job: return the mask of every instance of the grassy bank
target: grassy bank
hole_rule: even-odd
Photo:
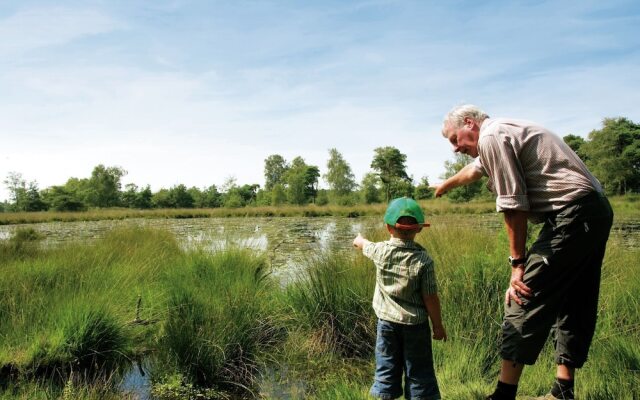
[[[271,279],[268,261],[262,255],[234,248],[214,253],[181,250],[170,233],[148,229],[119,229],[91,244],[75,243],[53,248],[39,248],[37,233],[19,230],[11,240],[0,241],[0,377],[0,399],[68,398],[89,399],[129,398],[116,385],[134,361],[144,358],[150,363],[154,395],[159,399],[212,398],[366,399],[373,371],[374,317],[370,304],[375,274],[369,261],[360,255],[321,254],[310,256],[297,280],[285,287]],[[441,216],[442,222],[420,234],[419,241],[429,249],[436,263],[444,319],[450,341],[434,343],[434,360],[444,399],[482,399],[493,387],[499,366],[498,347],[502,311],[501,300],[508,277],[504,264],[508,251],[506,235],[462,226],[455,221],[465,216]],[[579,373],[577,392],[582,399],[632,399],[640,397],[640,309],[636,295],[640,292],[640,276],[637,272],[638,250],[629,250],[612,239],[604,265],[599,320],[589,362]],[[519,392],[529,395],[544,394],[553,380],[552,350],[546,347],[536,366],[526,369]],[[365,232],[373,240],[385,239],[384,230]]]
[[[326,205],[321,207],[311,204],[304,206],[250,206],[239,208],[183,209],[159,209],[143,210],[115,208],[111,209],[97,209],[79,212],[10,212],[0,213],[0,225],[23,224],[49,222],[95,221],[102,220],[118,220],[134,218],[151,218],[181,219],[204,218],[239,217],[320,217],[327,216],[342,217],[375,216],[384,214],[386,204],[378,204],[346,206]],[[473,201],[466,203],[452,203],[445,199],[420,200],[421,205],[432,215],[482,214],[495,212],[495,205],[493,201]],[[640,195],[633,195],[613,196],[610,200],[619,218],[640,218]]]
[[[42,222],[61,222],[82,221],[115,220],[134,218],[180,218],[185,219],[194,218],[233,217],[320,217],[324,216],[349,217],[380,215],[384,213],[386,205],[380,204],[345,206],[335,206],[331,205],[321,206],[311,204],[304,206],[254,207],[232,208],[190,209],[156,209],[146,210],[124,209],[101,209],[79,212],[36,212],[0,213],[0,225],[37,223]],[[431,214],[475,214],[491,212],[495,209],[493,202],[474,202],[459,204],[452,204],[445,200],[438,199],[422,201],[423,205],[429,209]]]

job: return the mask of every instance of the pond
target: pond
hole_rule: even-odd
[[[44,235],[44,246],[54,246],[71,241],[99,239],[114,228],[139,226],[163,229],[172,232],[185,249],[200,247],[214,251],[230,245],[237,245],[266,252],[273,268],[293,267],[314,252],[326,250],[350,250],[353,237],[358,233],[384,226],[379,216],[353,218],[335,217],[250,217],[179,219],[135,219],[80,222],[55,222],[0,226],[0,240],[7,239],[17,227],[30,227]],[[434,227],[438,225],[480,227],[494,232],[504,229],[500,213],[475,215],[441,215],[429,216],[428,220]],[[629,247],[637,247],[640,243],[640,221],[633,219],[616,219],[611,234]]]
[[[0,239],[7,239],[17,227],[30,227],[41,233],[44,237],[43,246],[54,246],[71,241],[89,241],[99,239],[114,228],[123,227],[151,227],[168,230],[173,233],[185,249],[198,248],[217,250],[233,245],[255,249],[266,253],[275,275],[286,271],[288,275],[300,265],[303,260],[316,252],[327,250],[338,251],[351,250],[351,242],[357,233],[381,225],[378,217],[370,217],[354,219],[343,218],[258,217],[256,218],[213,218],[191,219],[142,219],[110,220],[83,222],[58,222],[0,226]]]
[[[8,238],[17,227],[31,227],[45,236],[44,246],[55,246],[65,242],[81,240],[90,241],[103,237],[109,231],[118,227],[151,227],[168,230],[173,233],[185,249],[202,248],[214,251],[230,245],[252,248],[265,253],[271,265],[273,275],[285,284],[293,277],[307,258],[324,250],[339,251],[352,251],[351,242],[357,233],[383,227],[380,215],[356,218],[334,217],[250,217],[182,219],[135,219],[80,222],[56,222],[0,226],[0,240]],[[496,233],[504,229],[501,215],[496,213],[473,215],[456,214],[427,216],[433,227],[440,225],[482,228]],[[616,219],[611,233],[627,247],[636,248],[640,245],[640,221],[629,219],[624,220]]]

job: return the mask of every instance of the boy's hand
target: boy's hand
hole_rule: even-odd
[[[361,250],[363,247],[366,240],[359,232],[358,234],[354,240],[353,241],[353,246]]]
[[[433,326],[432,331],[433,329],[433,334],[432,338],[435,340],[442,340],[446,342],[447,340],[447,336],[445,328],[441,325],[439,326]]]

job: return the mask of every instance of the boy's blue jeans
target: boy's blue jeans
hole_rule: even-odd
[[[404,370],[405,376],[404,395],[406,400],[437,400],[441,399],[433,365],[430,331],[428,323],[413,325],[404,325],[378,319],[377,328],[377,339],[375,352],[376,364],[375,380],[370,392],[372,396],[383,399],[396,399],[402,395],[402,376]]]

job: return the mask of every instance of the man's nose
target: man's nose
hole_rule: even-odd
[[[453,151],[456,153],[460,151],[460,147],[457,145],[453,145]]]

